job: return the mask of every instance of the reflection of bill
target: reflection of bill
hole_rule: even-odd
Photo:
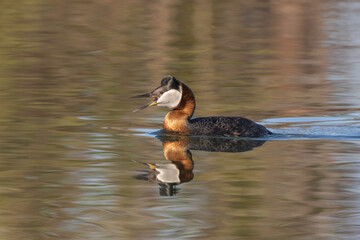
[[[152,170],[144,174],[138,176],[135,178],[156,182],[160,185],[160,196],[172,196],[177,193],[176,186],[181,183],[188,182],[194,178],[193,171],[194,166],[190,149],[197,150],[221,152],[242,152],[251,150],[255,147],[263,145],[265,141],[252,140],[248,139],[220,138],[198,137],[175,135],[160,135],[156,137],[163,143],[164,157],[172,163],[151,164],[153,163],[142,163],[148,166]]]
[[[160,164],[152,164],[146,163],[153,171],[151,175],[152,175],[152,179],[148,178],[148,180],[156,182],[160,185],[160,195],[163,196],[171,196],[175,195],[177,190],[176,190],[175,186],[183,182],[186,182],[191,180],[192,178],[186,181],[185,180],[181,181],[181,176],[180,178],[181,173],[184,173],[184,171],[181,172],[176,164],[172,163]],[[189,172],[192,174],[192,171]]]
[[[186,139],[175,141],[163,141],[163,145],[164,155],[167,160],[171,161],[171,163],[154,164],[148,163],[143,163],[150,167],[151,171],[148,172],[148,176],[138,176],[138,178],[146,179],[152,182],[157,182],[160,186],[160,196],[171,196],[176,194],[176,190],[175,186],[181,183],[188,182],[193,179],[193,162],[191,154],[187,147],[187,143]]]

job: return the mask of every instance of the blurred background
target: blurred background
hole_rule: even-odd
[[[146,1],[66,1],[6,0],[0,3],[0,238],[5,239],[287,239],[356,239],[360,234],[360,152],[359,148],[360,130],[360,2],[353,0],[312,1],[308,0],[194,1],[169,0]],[[163,117],[168,110],[154,107],[135,113],[131,111],[147,102],[129,98],[133,95],[147,92],[158,86],[162,78],[169,74],[174,75],[193,89],[197,102],[196,116],[224,115],[248,117],[265,125],[277,133],[294,136],[289,139],[274,139],[251,151],[239,153],[215,153],[203,151],[192,151],[194,166],[192,181],[179,185],[176,196],[160,196],[158,184],[136,178],[139,173],[146,173],[147,167],[136,162],[166,163],[161,142],[148,133],[161,129]],[[305,133],[307,137],[295,137]]]

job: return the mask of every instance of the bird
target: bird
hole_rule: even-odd
[[[168,107],[170,110],[164,118],[163,127],[165,133],[175,133],[183,135],[219,136],[220,137],[244,137],[251,138],[264,137],[272,134],[272,132],[265,127],[249,119],[241,117],[214,116],[208,117],[192,118],[196,107],[194,92],[183,82],[170,75],[163,78],[159,87],[148,93],[134,96],[132,98],[153,98],[151,102],[139,108],[134,110],[134,112],[144,109],[150,106]]]

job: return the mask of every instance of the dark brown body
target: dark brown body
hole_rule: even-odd
[[[182,90],[182,97],[178,106],[167,114],[164,120],[163,127],[165,131],[180,133],[186,135],[196,135],[215,136],[238,137],[261,137],[272,133],[263,126],[245,118],[237,117],[225,117],[221,116],[217,117],[208,117],[191,119],[196,107],[194,94],[188,86],[183,83],[181,84]]]

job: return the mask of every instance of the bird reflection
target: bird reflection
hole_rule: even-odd
[[[195,136],[173,135],[159,135],[155,137],[162,142],[165,159],[170,161],[170,163],[152,164],[154,163],[141,163],[148,166],[150,170],[143,174],[137,176],[134,178],[146,180],[153,182],[157,182],[160,187],[160,196],[172,196],[177,194],[178,190],[176,186],[182,183],[191,181],[194,176],[193,172],[194,164],[190,150],[196,150],[214,152],[242,152],[251,150],[262,145],[266,142],[261,140],[226,138],[219,138]]]

